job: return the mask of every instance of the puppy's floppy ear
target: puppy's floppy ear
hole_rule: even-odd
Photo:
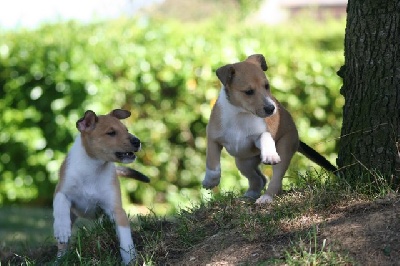
[[[80,118],[76,123],[76,125],[77,129],[81,132],[88,132],[94,129],[98,121],[98,117],[97,116],[93,111],[89,110],[87,110],[84,115],[84,117]]]
[[[124,119],[130,117],[131,113],[131,112],[126,110],[120,109],[116,109],[112,111],[108,114],[119,119]]]
[[[226,65],[217,69],[216,72],[217,76],[223,85],[226,86],[230,84],[234,76],[235,72],[235,70],[232,64],[227,64],[229,65]]]
[[[246,60],[246,61],[258,64],[264,72],[265,71],[269,68],[268,67],[265,58],[262,54],[256,54],[249,56]]]

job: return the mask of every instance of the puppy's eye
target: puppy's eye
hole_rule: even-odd
[[[254,94],[254,90],[252,89],[250,89],[243,92],[247,95],[253,95]]]
[[[111,136],[115,136],[116,135],[116,131],[112,130],[114,131],[110,131],[106,133],[107,135]]]
[[[265,89],[268,90],[270,89],[270,85],[268,84],[269,83],[265,84]]]

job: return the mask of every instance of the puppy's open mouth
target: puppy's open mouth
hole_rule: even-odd
[[[136,156],[133,152],[116,152],[115,154],[117,158],[121,161],[128,160],[133,160],[137,157]]]

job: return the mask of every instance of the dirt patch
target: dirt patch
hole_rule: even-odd
[[[190,249],[178,258],[167,261],[167,265],[253,265],[268,261],[278,261],[283,258],[289,246],[308,230],[316,228],[318,241],[326,241],[326,245],[334,251],[349,255],[357,265],[400,265],[400,199],[397,195],[372,202],[354,202],[332,208],[321,217],[301,217],[303,224],[295,230],[290,230],[289,226],[283,226],[284,231],[268,239],[255,239],[251,241],[242,237],[240,232],[235,231],[219,232]]]
[[[321,236],[340,246],[341,249],[348,251],[350,256],[354,258],[361,265],[400,265],[400,209],[399,198],[392,198],[377,201],[372,203],[365,204],[356,204],[344,209],[340,214],[343,216],[332,219],[324,225],[321,231]]]
[[[192,239],[201,234],[195,234],[202,229],[207,237],[196,240],[194,245],[182,244],[181,240],[176,233],[178,222],[172,221],[157,221],[156,226],[148,224],[149,228],[143,228],[135,233],[138,250],[141,256],[151,252],[154,265],[211,265],[289,265],[296,264],[288,262],[287,254],[293,254],[293,248],[303,246],[303,250],[322,249],[332,251],[341,258],[349,256],[350,260],[339,260],[335,265],[400,265],[400,196],[396,194],[375,201],[361,200],[351,200],[331,205],[326,209],[310,210],[303,215],[292,218],[278,219],[274,226],[279,229],[270,232],[257,221],[253,228],[250,223],[248,228],[225,225],[232,219],[237,219],[238,210],[267,217],[272,214],[273,207],[258,207],[249,203],[244,203],[235,198],[227,204],[219,203],[211,209],[202,208],[194,214],[189,214],[193,222],[194,231],[190,231],[187,237]],[[0,261],[6,265],[19,265],[24,263],[25,256],[38,265],[46,264],[54,259],[56,251],[56,246],[48,246],[40,249],[27,252],[22,257],[14,253],[0,250]],[[164,232],[164,237],[153,243],[154,247],[149,246],[142,234],[147,231],[152,232]],[[228,216],[223,224],[216,224],[216,216],[225,210]],[[293,255],[303,256],[298,250]],[[199,224],[208,226],[199,229]],[[295,205],[290,205],[291,210],[295,209]],[[236,206],[238,209],[226,211]],[[321,266],[326,264],[319,262]],[[110,251],[107,246],[106,252]]]

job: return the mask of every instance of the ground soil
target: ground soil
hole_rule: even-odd
[[[294,244],[298,246],[299,236],[304,236],[306,232],[315,231],[319,246],[324,241],[327,247],[338,254],[344,254],[351,258],[355,263],[338,263],[333,265],[377,265],[381,266],[392,265],[400,265],[400,196],[395,194],[384,198],[372,201],[354,200],[350,202],[342,203],[328,209],[322,214],[318,212],[293,220],[283,221],[280,225],[281,231],[268,239],[255,236],[250,240],[244,237],[237,229],[218,231],[215,234],[189,249],[175,250],[167,250],[165,260],[159,265],[208,265],[212,266],[221,265],[271,265],[273,260],[279,265],[285,265],[284,256],[290,246]],[[37,262],[41,260],[48,261],[55,256],[56,247],[52,246],[40,251],[36,250],[27,256]],[[25,260],[15,255],[3,253],[0,249],[0,258],[7,258],[4,265],[19,265]]]
[[[270,239],[258,239],[253,242],[242,238],[240,232],[230,231],[213,235],[178,258],[168,261],[169,265],[260,265],[267,260],[283,258],[285,251],[299,232],[316,225],[317,237],[318,241],[326,241],[326,245],[333,251],[346,254],[354,260],[356,265],[400,265],[400,197],[394,195],[372,202],[352,202],[329,210],[328,215],[309,217],[304,217],[302,225],[298,226],[288,225],[286,230]]]

